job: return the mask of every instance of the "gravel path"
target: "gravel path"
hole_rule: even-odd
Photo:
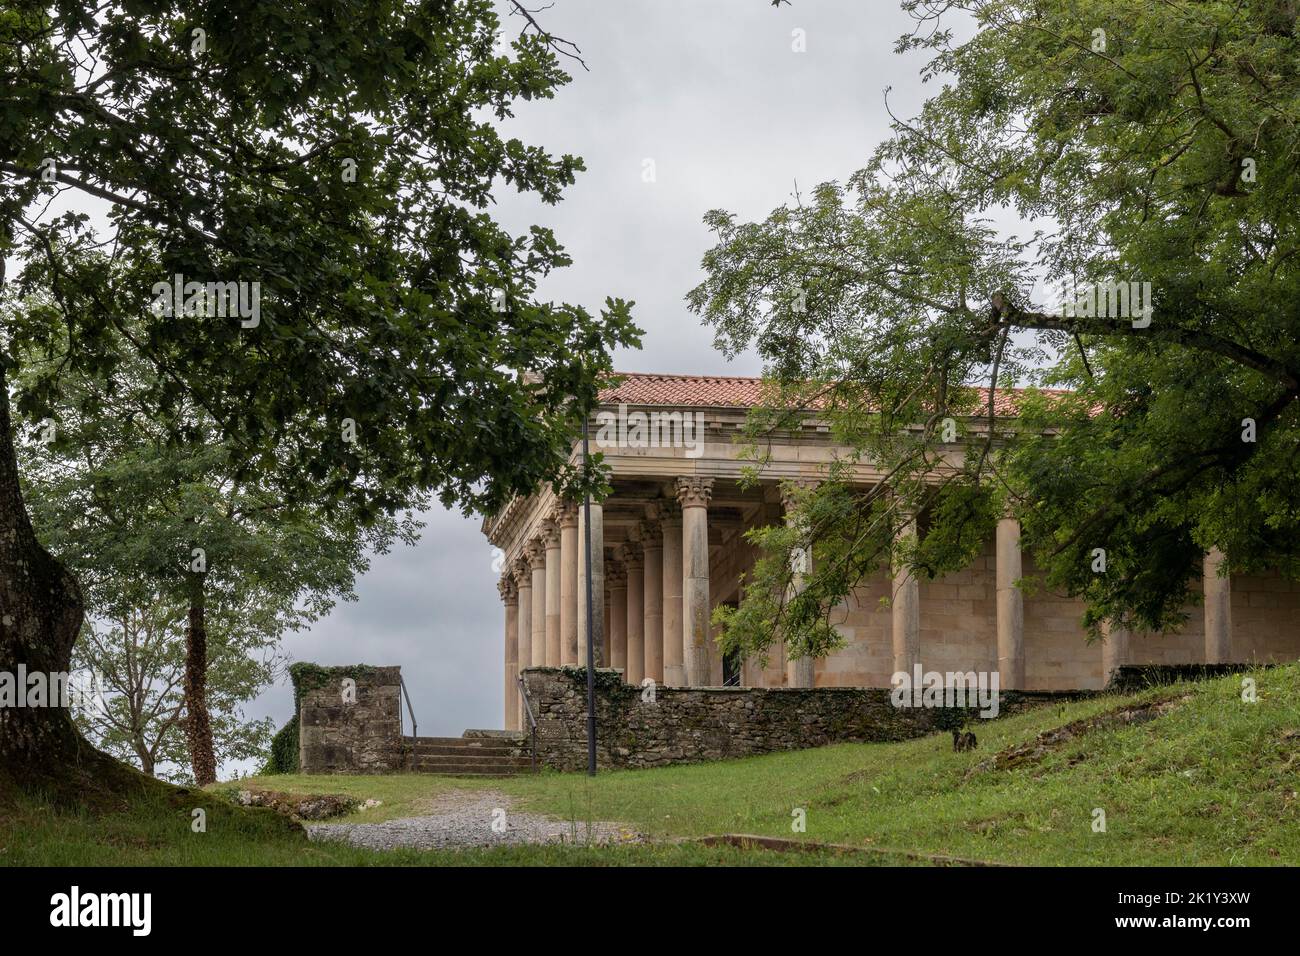
[[[455,790],[440,795],[431,802],[430,814],[375,823],[305,824],[310,839],[340,841],[372,849],[447,849],[516,844],[561,843],[598,844],[640,842],[640,834],[620,823],[569,821],[512,810],[510,797],[497,791]]]

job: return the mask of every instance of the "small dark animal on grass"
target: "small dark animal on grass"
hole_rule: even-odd
[[[977,740],[976,735],[972,732],[963,732],[955,729],[952,731],[953,737],[953,748],[955,752],[967,751],[976,749],[977,745]]]

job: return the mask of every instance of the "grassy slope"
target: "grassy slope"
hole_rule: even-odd
[[[887,745],[843,745],[722,764],[611,774],[592,781],[577,776],[510,781],[504,789],[519,795],[527,806],[568,816],[570,805],[596,819],[621,819],[653,833],[749,832],[790,837],[792,808],[807,808],[807,839],[897,848],[1015,863],[1132,865],[1300,863],[1300,664],[1257,673],[1258,702],[1242,702],[1240,677],[1147,692],[1135,699],[1193,695],[1165,716],[1144,724],[1097,731],[1072,740],[1038,764],[1005,771],[966,772],[994,751],[1030,739],[1039,731],[1116,707],[1117,699],[1100,699],[980,725],[978,752],[953,754],[949,739],[931,738]],[[1107,833],[1093,833],[1093,808],[1106,811]]]
[[[596,778],[551,774],[487,783],[512,795],[521,807],[575,820],[620,820],[664,838],[739,831],[791,837],[791,809],[807,809],[807,839],[1020,863],[1139,865],[1300,863],[1300,664],[1257,673],[1259,702],[1243,703],[1239,677],[1153,691],[1132,698],[1091,700],[979,725],[980,750],[956,755],[944,737],[877,745],[845,745],[706,765],[605,773]],[[207,834],[190,834],[188,809],[156,806],[96,819],[56,814],[27,802],[10,822],[0,818],[0,863],[229,863],[362,864],[375,863],[666,863],[811,862],[806,856],[673,846],[610,849],[518,848],[456,854],[380,854],[304,842],[270,815],[211,805]],[[1130,702],[1186,694],[1192,697],[1154,722],[1093,732],[1071,741],[1039,762],[1013,770],[966,773],[997,750],[1030,740],[1038,732]],[[348,818],[359,822],[417,813],[431,796],[443,790],[484,784],[417,776],[369,778],[271,777],[253,783],[277,790],[345,793],[384,800],[384,806]],[[1107,833],[1092,832],[1093,808],[1106,811]],[[816,857],[831,862],[862,862],[855,856]]]

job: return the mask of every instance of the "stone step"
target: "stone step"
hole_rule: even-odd
[[[439,771],[435,772],[421,771],[435,775],[453,778],[482,779],[507,779],[518,775],[513,773],[466,772],[445,772]]]
[[[493,776],[502,777],[531,772],[531,763],[527,762],[521,765],[493,763],[482,763],[478,764],[452,761],[446,762],[436,762],[414,761],[409,768],[412,772],[443,775],[466,776]]]
[[[470,768],[488,768],[499,767],[505,769],[521,767],[531,767],[532,762],[530,757],[463,757],[443,755],[414,755],[410,761],[413,766],[452,766]]]
[[[408,769],[413,772],[458,777],[506,777],[532,772],[532,761],[525,738],[513,733],[476,731],[472,736],[454,737],[407,737],[404,741],[408,751]]]
[[[509,758],[521,755],[521,748],[509,747],[461,748],[443,745],[423,744],[417,744],[410,748],[410,752],[417,756],[449,756],[496,757]]]
[[[487,738],[443,737],[412,737],[403,738],[405,742],[416,746],[425,745],[477,750],[487,748],[499,748],[524,745],[526,739],[522,737],[491,737]]]

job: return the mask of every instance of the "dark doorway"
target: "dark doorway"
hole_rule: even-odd
[[[733,652],[723,656],[723,686],[741,686],[742,663],[737,653]]]
[[[742,678],[743,660],[736,651],[723,655],[722,666],[723,686],[732,687],[742,686]],[[734,599],[723,604],[734,609],[739,604]]]

